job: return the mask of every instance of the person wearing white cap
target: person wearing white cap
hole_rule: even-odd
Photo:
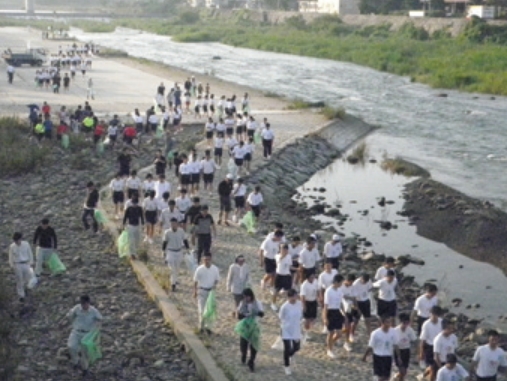
[[[339,266],[339,258],[343,251],[341,243],[341,237],[336,234],[332,236],[332,240],[326,243],[324,247],[324,252],[325,258],[331,262],[333,268],[338,270]]]

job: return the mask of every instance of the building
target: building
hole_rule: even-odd
[[[300,0],[298,4],[298,6],[299,12],[306,13],[317,13],[318,11],[318,0]]]
[[[359,7],[359,0],[318,0],[318,12],[321,13],[344,15],[360,14]]]

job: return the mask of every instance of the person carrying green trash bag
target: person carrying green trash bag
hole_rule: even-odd
[[[242,364],[247,363],[251,372],[255,371],[254,362],[260,346],[260,327],[257,319],[264,317],[264,312],[262,303],[256,299],[254,293],[250,288],[243,289],[243,299],[240,303],[237,310],[239,322],[236,325],[234,331],[240,335],[240,344],[241,360]],[[250,348],[250,358],[246,363],[248,350]]]
[[[203,259],[203,264],[197,268],[194,274],[194,298],[197,299],[199,319],[199,324],[200,334],[205,332],[209,335],[212,334],[210,327],[212,323],[216,320],[216,303],[210,303],[211,304],[215,304],[214,307],[215,311],[211,310],[208,305],[208,300],[211,296],[211,302],[215,299],[215,289],[220,279],[218,268],[211,263],[211,253],[205,252]]]
[[[81,365],[83,376],[87,376],[90,363],[90,360],[95,360],[96,356],[89,357],[91,351],[89,351],[90,347],[83,345],[82,341],[87,335],[99,329],[100,323],[103,319],[101,314],[95,307],[91,306],[90,298],[87,294],[80,297],[80,303],[73,307],[66,316],[72,321],[72,330],[68,339],[68,346],[71,358],[71,361],[76,371]]]
[[[84,128],[83,127],[83,132],[87,134],[92,133],[90,132],[94,131],[95,124],[95,120],[92,113],[92,115],[87,116],[83,119],[82,124]]]

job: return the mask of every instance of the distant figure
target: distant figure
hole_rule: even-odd
[[[11,83],[12,85],[13,81],[15,70],[13,66],[9,64],[7,67],[7,71],[8,81],[10,85]]]
[[[88,79],[87,90],[87,99],[90,99],[90,96],[93,101],[94,99],[94,95],[95,95],[93,87],[93,82],[92,78],[90,78]]]

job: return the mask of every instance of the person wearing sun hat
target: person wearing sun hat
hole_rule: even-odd
[[[324,247],[324,251],[325,259],[331,262],[333,268],[338,270],[339,266],[339,259],[342,253],[343,249],[341,243],[341,237],[335,233],[332,237],[331,241],[327,242]]]

